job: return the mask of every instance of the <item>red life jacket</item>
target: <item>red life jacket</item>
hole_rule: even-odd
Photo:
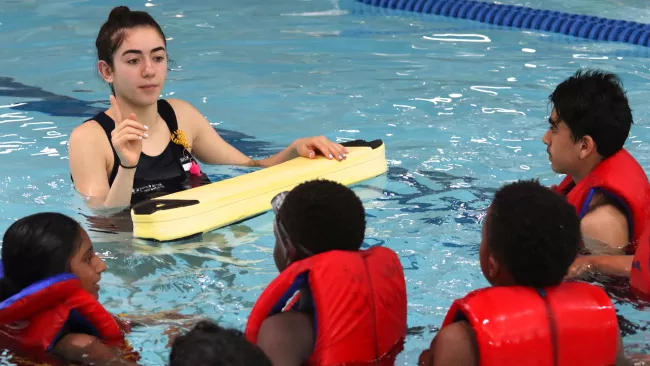
[[[519,286],[491,287],[470,292],[465,298],[454,301],[443,322],[443,327],[460,320],[466,320],[473,329],[478,349],[480,366],[505,365],[526,366],[530,365],[545,366],[602,366],[615,364],[618,338],[618,324],[615,309],[606,293],[596,286],[579,282],[565,282],[560,285],[542,290]]]
[[[585,216],[595,192],[601,192],[615,199],[625,208],[628,221],[630,244],[627,250],[631,255],[635,252],[637,243],[647,240],[650,232],[645,230],[650,218],[650,184],[644,170],[634,158],[625,149],[621,150],[604,160],[586,177],[576,185],[568,174],[555,190],[557,192],[567,196],[568,202],[574,206],[580,218]]]
[[[649,239],[639,243],[633,260],[630,276],[630,287],[635,291],[639,293],[642,298],[650,300],[650,235],[647,235]],[[646,230],[650,231],[650,225]]]
[[[83,289],[80,280],[72,274],[61,274],[29,286],[17,294],[0,303],[0,341],[17,347],[22,351],[27,351],[35,354],[49,352],[61,338],[64,326],[68,324],[70,333],[84,333],[98,337],[107,344],[125,349],[130,349],[126,343],[121,325],[114,316],[107,312],[97,300]]]
[[[407,330],[407,305],[404,273],[398,257],[392,250],[382,247],[374,247],[368,250],[352,251],[331,251],[313,256],[292,264],[270,283],[257,300],[248,319],[245,336],[252,343],[256,345],[260,328],[265,319],[282,311],[296,292],[305,286],[310,288],[314,304],[315,336],[314,350],[307,365],[337,365],[357,363],[362,364],[385,360],[396,355],[395,349],[401,345]]]

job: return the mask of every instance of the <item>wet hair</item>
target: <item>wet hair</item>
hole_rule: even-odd
[[[126,35],[125,31],[140,27],[152,27],[157,31],[163,40],[166,47],[166,38],[159,24],[155,21],[151,15],[143,11],[131,11],[127,6],[119,6],[112,9],[107,20],[101,27],[95,42],[97,50],[98,59],[106,62],[109,66],[113,67],[113,58],[114,54],[124,41]]]
[[[4,275],[0,282],[0,299],[4,300],[32,284],[58,274],[70,272],[70,260],[79,249],[82,241],[81,235],[82,229],[78,222],[67,216],[59,213],[45,212],[24,217],[13,223],[4,234],[1,255]]]
[[[97,51],[97,56],[100,61],[105,61],[112,69],[114,65],[113,58],[115,53],[125,39],[127,30],[144,27],[150,27],[156,30],[163,40],[166,48],[166,38],[159,24],[155,21],[151,15],[143,11],[133,11],[125,6],[119,6],[112,9],[107,20],[101,27],[97,36],[95,44]],[[110,89],[114,92],[112,84]]]
[[[498,262],[506,268],[517,285],[540,288],[557,285],[562,281],[577,255],[581,238],[580,221],[573,207],[562,196],[539,184],[538,180],[528,180],[507,184],[498,190],[491,205],[488,221],[487,244],[490,251]]]
[[[633,120],[632,113],[620,78],[615,74],[597,70],[584,69],[578,71],[558,85],[549,98],[558,115],[559,121],[549,121],[554,125],[561,121],[567,125],[571,132],[574,142],[577,142],[585,136],[589,136],[594,140],[598,153],[605,158],[611,156],[622,148],[628,136]]]
[[[247,341],[241,331],[223,328],[213,322],[205,320],[197,323],[191,331],[184,335],[177,337],[173,343],[170,355],[170,366],[268,366],[272,366],[271,362],[259,347]]]
[[[366,224],[364,208],[361,201],[353,191],[347,187],[336,182],[325,180],[313,180],[299,185],[289,192],[281,206],[278,215],[283,224],[292,243],[302,246],[315,254],[333,250],[359,250],[363,242]]]

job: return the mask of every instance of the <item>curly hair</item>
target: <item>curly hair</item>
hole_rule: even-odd
[[[271,362],[259,347],[248,342],[240,331],[232,329],[226,329],[208,320],[204,320],[197,323],[191,331],[184,335],[178,337],[174,340],[170,356],[170,366],[272,366]]]
[[[336,182],[325,180],[313,180],[299,185],[289,192],[281,206],[278,215],[284,226],[290,239],[293,243],[301,246],[316,254],[332,250],[359,250],[363,242],[366,227],[365,210],[359,197],[349,188]]]
[[[574,209],[562,196],[539,184],[538,180],[528,180],[507,184],[497,191],[490,208],[487,237],[487,245],[497,261],[507,268],[517,285],[535,287],[545,287],[560,284],[577,255],[581,238],[580,221]]]

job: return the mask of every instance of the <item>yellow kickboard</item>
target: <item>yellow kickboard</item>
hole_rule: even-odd
[[[300,157],[274,166],[221,181],[145,201],[133,206],[131,213],[133,223],[134,237],[160,241],[176,240],[203,233],[241,221],[271,210],[271,200],[277,193],[290,190],[302,182],[317,179],[328,179],[348,186],[381,175],[387,171],[387,163],[385,155],[385,146],[381,140],[368,142],[359,140],[344,144],[348,150],[347,158],[341,162],[320,156],[314,159]]]

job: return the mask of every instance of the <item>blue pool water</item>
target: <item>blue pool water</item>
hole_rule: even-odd
[[[513,179],[536,177],[548,184],[560,181],[551,171],[541,137],[547,128],[547,97],[557,84],[580,67],[600,67],[619,73],[626,86],[636,121],[626,146],[648,170],[650,166],[650,104],[650,50],[622,44],[605,44],[544,33],[502,29],[464,21],[381,10],[362,6],[351,0],[292,0],[227,2],[142,0],[122,2],[133,8],[148,10],[165,28],[171,58],[175,61],[163,94],[191,102],[244,153],[258,157],[270,155],[301,136],[322,134],[338,141],[381,138],[386,141],[389,173],[354,187],[365,203],[369,219],[366,245],[386,245],[399,253],[407,277],[410,327],[414,327],[397,365],[414,365],[421,350],[428,345],[453,299],[487,284],[480,272],[477,258],[481,219],[495,189]],[[53,0],[45,2],[3,0],[0,15],[0,231],[16,219],[36,211],[55,210],[75,216],[84,224],[109,267],[102,280],[101,301],[113,312],[144,314],[181,308],[181,313],[209,317],[242,330],[255,298],[276,273],[272,258],[272,214],[262,215],[243,224],[209,233],[198,239],[169,244],[157,244],[131,239],[129,233],[116,232],[110,221],[94,218],[70,185],[67,163],[67,138],[73,127],[107,106],[109,91],[95,72],[94,37],[111,8],[105,1]],[[650,19],[650,9],[644,0],[599,1],[550,1],[504,2],[644,22]],[[162,365],[168,356],[163,326],[137,330],[129,339],[143,354],[146,365]],[[647,313],[621,302],[617,307],[631,333],[624,339],[627,349],[639,353],[650,340]],[[207,167],[212,178],[229,177],[249,170],[229,167]]]

